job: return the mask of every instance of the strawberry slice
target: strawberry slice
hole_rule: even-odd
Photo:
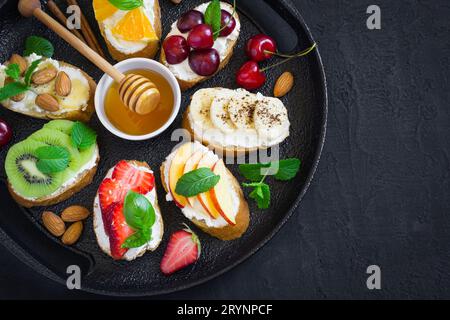
[[[135,231],[129,227],[125,220],[123,212],[123,204],[115,202],[110,205],[105,211],[105,220],[107,227],[109,236],[111,256],[116,260],[120,260],[127,251],[128,249],[121,247],[125,240],[132,235]]]
[[[198,260],[201,251],[201,247],[199,239],[193,231],[188,228],[176,232],[171,236],[165,253],[160,266],[161,271],[166,275],[170,275],[181,269],[194,263]]]
[[[142,194],[146,194],[152,190],[155,186],[155,182],[154,175],[148,172],[140,170],[128,162],[123,160],[118,163],[114,169],[112,176],[113,180],[120,181],[123,185],[130,186],[127,188],[135,190]]]
[[[100,185],[98,193],[99,197],[100,206],[103,213],[111,204],[116,202],[121,203],[123,202],[127,193],[130,189],[125,188],[122,183],[109,178],[106,178]]]

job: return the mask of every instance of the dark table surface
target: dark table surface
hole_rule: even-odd
[[[378,0],[382,15],[382,30],[371,31],[366,28],[366,9],[374,1],[356,0],[294,0],[319,43],[329,81],[329,120],[326,144],[317,174],[307,194],[295,214],[274,239],[254,256],[230,272],[208,283],[189,290],[161,297],[168,299],[266,299],[333,298],[450,298],[450,107],[449,102],[450,76],[450,3],[446,0],[417,1],[413,0]],[[71,291],[38,275],[0,246],[0,298],[97,298],[93,295]],[[377,265],[381,268],[382,290],[372,292],[366,288],[366,270],[369,265]]]

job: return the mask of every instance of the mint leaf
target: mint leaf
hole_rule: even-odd
[[[38,66],[41,61],[40,59],[33,61],[26,71],[24,79],[25,84],[28,86],[30,86],[31,82],[31,77],[33,73]]]
[[[259,163],[255,164],[243,164],[239,165],[239,170],[242,175],[248,180],[255,182],[258,182],[262,180],[264,176],[264,169],[270,167],[270,163],[263,164]]]
[[[220,1],[218,0],[214,0],[212,1],[211,1],[206,10],[204,15],[205,19],[205,23],[211,26],[213,30],[214,38],[215,41],[218,37],[220,33],[221,25],[221,10]]]
[[[95,144],[97,135],[96,135],[95,131],[94,131],[83,123],[78,121],[73,126],[71,133],[71,138],[73,146],[74,146],[81,150],[84,150]]]
[[[14,63],[13,64],[9,64],[5,70],[6,75],[13,79],[14,80],[18,80],[20,75],[20,69],[18,64]]]
[[[5,85],[4,87],[0,88],[0,101],[2,101],[24,92],[28,90],[28,88],[25,84],[18,82],[13,82]]]
[[[143,6],[143,0],[108,0],[113,6],[121,10],[127,11],[132,10],[139,7]]]
[[[146,244],[151,238],[151,229],[147,229],[145,230],[139,230],[127,238],[121,246],[122,248],[129,249],[134,248],[138,248]]]
[[[37,167],[42,173],[47,174],[55,173],[60,172],[64,170],[69,166],[70,156],[69,152],[65,147],[57,146],[45,146],[37,148],[35,153],[38,159]]]
[[[34,53],[38,55],[43,56],[50,58],[53,56],[54,52],[54,48],[52,44],[46,39],[41,37],[35,36],[29,36],[26,40],[25,45],[24,56],[28,56]]]
[[[216,175],[208,168],[202,168],[189,172],[183,175],[178,181],[176,185],[175,192],[180,195],[187,197],[192,197],[197,195],[208,191],[216,185],[220,181],[220,176]]]
[[[255,188],[249,195],[250,198],[254,199],[257,203],[259,209],[265,209],[269,208],[270,204],[271,196],[270,189],[269,185],[268,185],[264,183],[256,183],[254,184],[244,184],[244,186],[249,187],[253,187]]]
[[[145,196],[135,192],[129,191],[126,196],[124,203],[124,208],[123,210],[126,222],[132,228],[136,230],[146,230],[150,229],[153,225],[156,219],[155,211],[151,203]]]
[[[275,179],[283,181],[287,181],[293,179],[297,174],[300,168],[300,164],[301,164],[300,160],[295,158],[291,158],[291,159],[280,160],[278,164],[279,164],[278,172],[275,175]]]

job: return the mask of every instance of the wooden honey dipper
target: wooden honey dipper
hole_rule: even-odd
[[[157,107],[160,102],[160,93],[154,83],[145,77],[133,74],[125,75],[119,71],[103,58],[54,19],[44,12],[41,8],[41,4],[39,0],[19,0],[18,7],[19,12],[25,17],[35,17],[52,30],[94,64],[116,81],[119,85],[119,95],[122,101],[129,109],[138,114],[144,115],[150,113]]]

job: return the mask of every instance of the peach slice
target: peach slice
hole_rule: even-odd
[[[186,143],[179,148],[176,152],[169,169],[169,188],[173,198],[178,207],[184,208],[188,204],[188,200],[186,197],[179,195],[175,192],[177,181],[183,176],[184,172],[184,168],[187,161],[192,155],[194,151],[192,143]]]
[[[199,150],[195,152],[194,152],[192,156],[187,160],[185,165],[183,174],[193,171],[197,169],[198,165],[202,158],[205,152],[204,150]],[[187,197],[188,203],[192,206],[190,207],[194,207],[194,202],[198,200],[196,196],[193,197]]]
[[[197,195],[197,198],[200,202],[202,206],[209,215],[214,219],[220,218],[220,212],[216,208],[211,197],[211,193],[208,191]],[[212,169],[217,162],[217,156],[212,152],[210,151],[205,153],[198,164],[197,169],[202,168],[207,168]]]
[[[233,200],[231,194],[233,187],[229,178],[229,174],[222,159],[215,164],[213,168],[213,172],[221,177],[219,181],[214,188],[210,190],[211,198],[214,205],[217,210],[220,214],[228,223],[232,225],[236,225],[236,210],[233,204]]]

